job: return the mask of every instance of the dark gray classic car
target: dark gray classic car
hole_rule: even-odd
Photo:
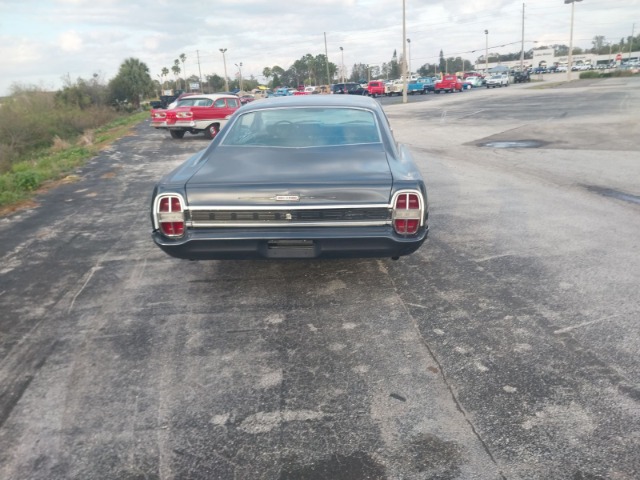
[[[426,239],[428,231],[428,204],[425,183],[407,148],[395,142],[387,118],[378,102],[367,97],[322,95],[275,98],[254,102],[239,109],[207,148],[193,156],[157,184],[153,192],[151,205],[152,235],[156,244],[169,255],[185,259],[384,257],[396,258],[415,252]]]

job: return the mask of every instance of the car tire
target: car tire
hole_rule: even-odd
[[[210,125],[204,130],[204,134],[207,139],[212,139],[216,136],[220,129],[219,124],[215,123]]]
[[[185,131],[181,130],[169,130],[170,136],[174,139],[181,139],[184,137],[185,133]]]

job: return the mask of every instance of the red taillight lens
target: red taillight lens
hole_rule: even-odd
[[[393,225],[396,232],[402,235],[412,235],[416,233],[420,227],[422,216],[421,199],[418,193],[401,193],[396,197],[393,214]]]
[[[182,203],[180,198],[177,196],[165,196],[160,199],[158,203],[158,210],[157,214],[160,230],[165,236],[178,237],[184,235],[185,229],[185,222]]]
[[[161,222],[160,225],[163,234],[170,236],[182,236],[184,233],[184,222]]]

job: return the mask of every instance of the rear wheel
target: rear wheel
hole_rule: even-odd
[[[219,124],[215,123],[210,125],[204,130],[204,134],[206,138],[211,139],[215,138],[220,129]]]
[[[184,137],[185,133],[185,131],[181,130],[171,130],[169,131],[172,138],[177,139],[181,139]]]

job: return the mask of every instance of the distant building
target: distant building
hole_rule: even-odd
[[[589,65],[593,66],[615,64],[619,65],[624,62],[631,61],[638,61],[640,58],[640,51],[631,52],[627,52],[606,54],[602,55],[589,53],[572,56],[572,66]],[[568,56],[556,56],[554,49],[550,48],[533,50],[533,59],[524,59],[523,64],[524,68],[529,68],[561,66],[567,67],[568,61]],[[490,70],[497,66],[505,66],[511,69],[518,69],[520,66],[520,59],[515,61],[497,62],[488,62],[488,69]],[[486,73],[485,65],[484,59],[477,59],[475,67],[476,71]]]

